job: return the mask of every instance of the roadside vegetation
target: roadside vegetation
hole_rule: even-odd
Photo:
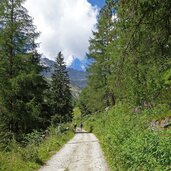
[[[106,112],[97,113],[87,118],[85,122],[86,129],[92,131],[99,139],[105,155],[108,162],[110,166],[111,170],[128,171],[128,170],[133,171],[133,170],[137,171],[141,170],[146,171],[150,171],[154,170],[159,171],[169,171],[171,168],[171,144],[170,146],[171,138],[171,129],[167,128],[166,129],[160,128],[152,129],[151,124],[153,119],[165,116],[171,116],[171,111],[160,106],[153,109],[143,110],[138,113],[134,113],[130,107],[122,104],[118,104],[118,105]]]
[[[31,133],[24,135],[23,140],[23,141],[19,143],[14,140],[10,142],[12,143],[8,146],[8,149],[4,149],[6,150],[0,152],[0,171],[31,171],[39,169],[49,158],[53,155],[69,140],[74,136],[73,131],[70,125],[62,124],[64,125],[60,125],[57,127],[49,127],[49,129],[45,131],[40,132],[36,131],[36,130]]]

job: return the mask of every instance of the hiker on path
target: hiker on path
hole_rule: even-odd
[[[82,132],[83,127],[83,123],[81,122],[80,127]]]
[[[76,122],[74,125],[74,130],[76,133],[77,124]]]

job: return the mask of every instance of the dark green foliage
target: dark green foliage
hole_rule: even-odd
[[[112,71],[112,59],[110,55],[110,53],[108,53],[108,48],[111,44],[112,42],[116,40],[115,27],[115,22],[116,22],[112,17],[115,13],[115,3],[112,1],[107,1],[106,5],[101,9],[97,26],[97,31],[93,33],[93,38],[90,39],[90,43],[88,56],[94,60],[94,62],[90,67],[88,71],[89,78],[88,85],[88,86],[84,91],[81,96],[81,103],[80,107],[84,110],[87,110],[91,112],[102,110],[109,106],[113,106],[115,103],[115,97],[114,92],[111,88],[109,84],[109,78],[111,77]],[[83,106],[87,106],[88,109],[83,109]],[[87,111],[83,111],[84,113]]]
[[[32,18],[27,14],[27,10],[21,4],[25,1],[19,0],[2,0],[0,4],[0,21],[1,25],[0,34],[0,114],[3,119],[0,123],[7,135],[12,135],[24,132],[28,132],[35,128],[39,128],[42,124],[41,120],[43,117],[42,106],[44,102],[44,91],[47,87],[46,82],[40,74],[43,69],[39,62],[40,55],[36,51],[37,45],[35,42],[36,38],[40,35],[36,31],[35,27],[32,23]]]
[[[53,124],[71,121],[72,117],[72,97],[69,85],[70,81],[69,80],[68,72],[66,69],[66,65],[65,65],[63,56],[61,52],[59,52],[57,56],[56,61],[54,68],[54,72],[52,76],[51,90],[51,94],[50,98],[52,111],[53,111],[52,116],[52,122]]]
[[[25,135],[23,135],[22,142],[23,146],[32,145],[32,144],[39,145],[41,142],[42,144],[42,142],[45,137],[46,136],[47,136],[45,131],[43,132],[44,131],[40,132],[36,131],[38,130],[33,130],[32,132]]]
[[[10,143],[12,136],[12,135],[9,131],[8,127],[6,123],[7,123],[7,119],[1,112],[0,117],[0,149],[6,150],[6,145]]]

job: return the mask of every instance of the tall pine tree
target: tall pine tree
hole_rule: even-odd
[[[55,123],[61,123],[71,121],[72,117],[72,97],[69,84],[70,84],[68,73],[68,72],[65,65],[63,56],[61,52],[59,52],[56,58],[56,62],[54,66],[54,72],[52,76],[51,93],[51,105],[53,113],[52,118],[52,122]]]
[[[115,26],[116,20],[114,19],[116,11],[115,10],[115,4],[113,0],[106,0],[106,3],[104,7],[100,11],[97,25],[97,29],[94,33],[93,31],[93,36],[90,40],[90,43],[88,56],[94,60],[94,62],[90,67],[88,71],[89,73],[89,77],[88,86],[83,92],[80,99],[80,107],[85,109],[86,107],[90,109],[85,111],[89,111],[93,112],[97,111],[102,110],[109,106],[113,106],[115,103],[115,95],[113,89],[109,86],[109,82],[112,72],[112,66],[113,68],[111,53],[108,49],[109,49],[112,42],[116,40],[117,37],[115,31],[116,30]],[[93,102],[96,101],[96,103]]]
[[[1,0],[0,7],[0,73],[0,115],[4,118],[4,123],[1,124],[5,129],[12,133],[27,132],[39,126],[42,118],[41,114],[43,99],[43,93],[46,88],[46,83],[43,78],[40,74],[43,68],[41,66],[39,61],[40,55],[36,52],[37,45],[35,42],[36,38],[40,35],[36,31],[35,27],[32,23],[32,18],[27,14],[27,10],[22,6],[23,0]]]

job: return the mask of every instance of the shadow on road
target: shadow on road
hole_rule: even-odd
[[[80,133],[91,133],[86,131],[85,132],[83,131],[75,131],[75,134]]]

